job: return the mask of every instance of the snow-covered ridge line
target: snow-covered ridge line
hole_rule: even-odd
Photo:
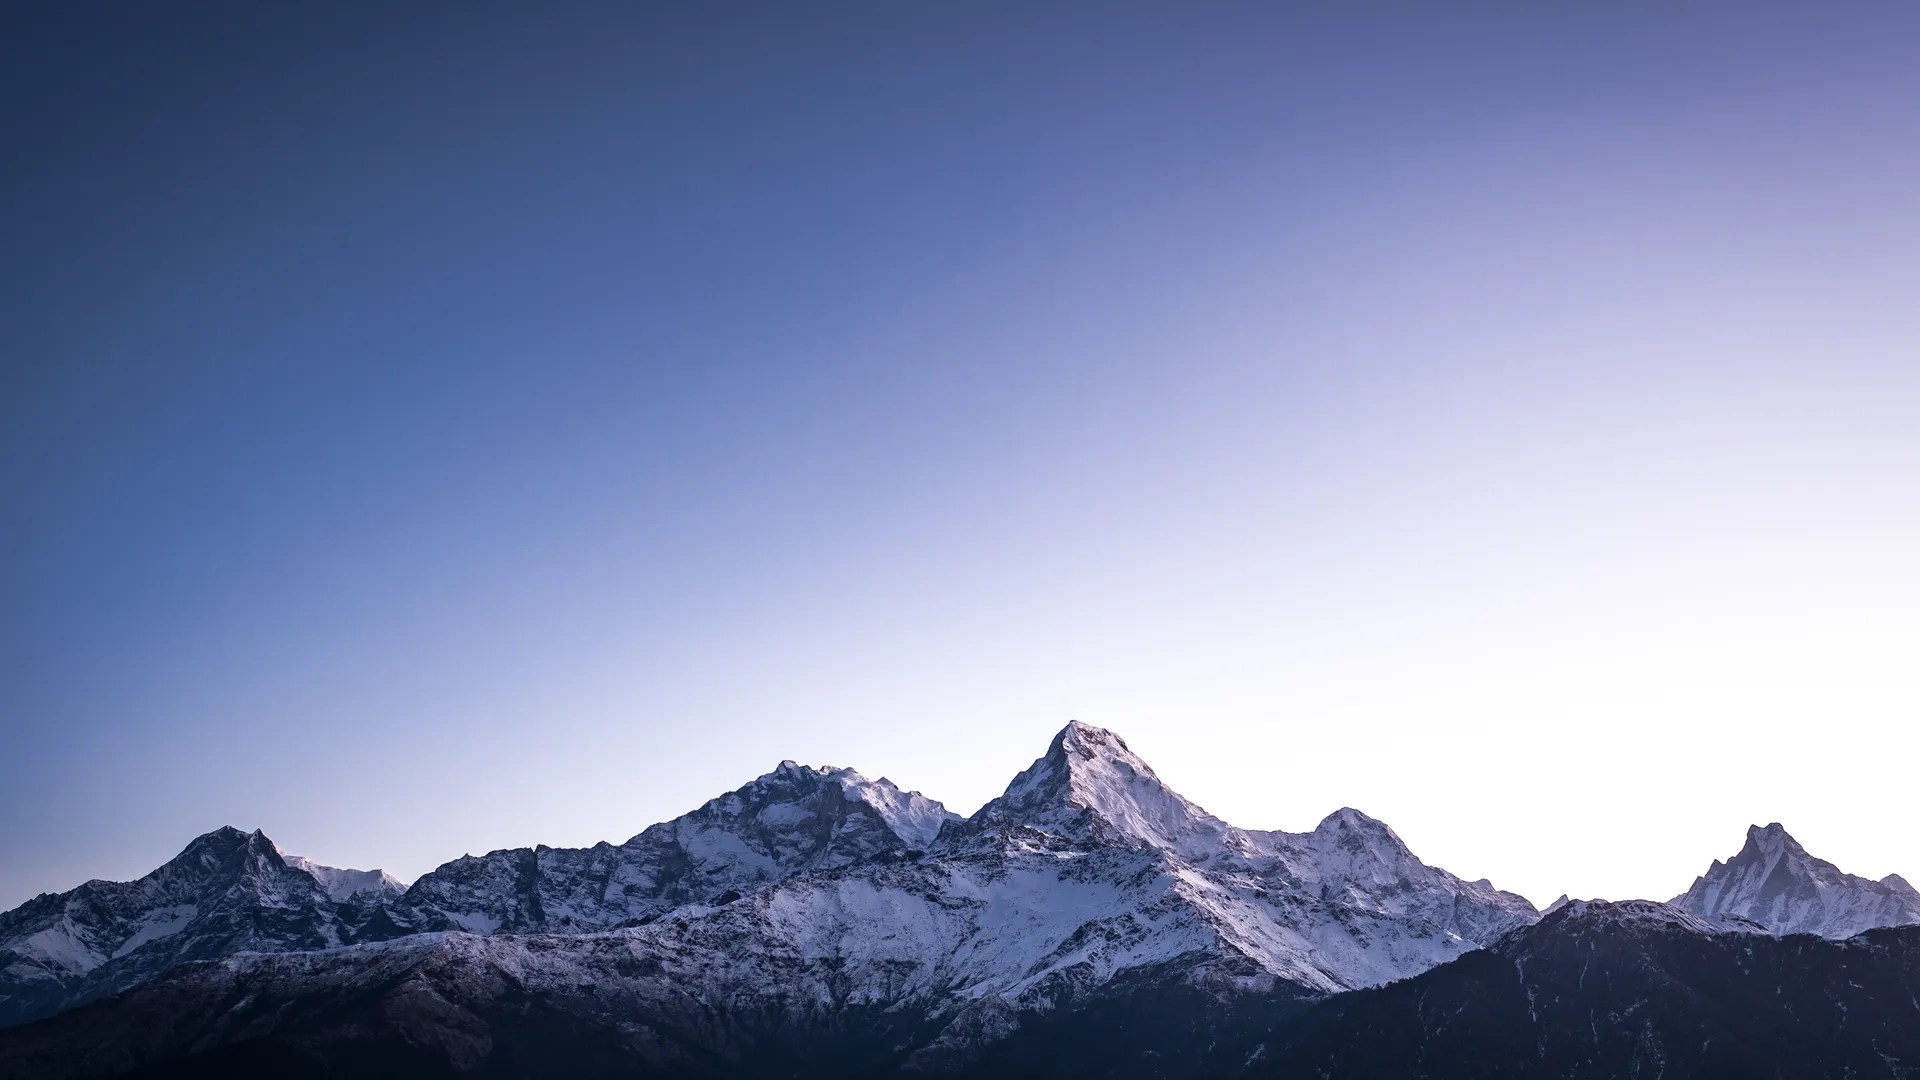
[[[263,836],[225,828],[202,838],[150,879],[45,898],[0,920],[5,959],[0,1021],[43,1013],[153,977],[181,960],[330,949],[427,933],[582,935],[618,932],[690,943],[745,918],[720,939],[738,945],[779,927],[764,947],[776,951],[807,941],[846,962],[910,963],[975,997],[1025,996],[1053,973],[1085,969],[1101,980],[1143,964],[1224,965],[1325,993],[1423,971],[1536,916],[1525,900],[1423,865],[1384,824],[1351,810],[1338,811],[1309,834],[1258,832],[1227,825],[1169,789],[1117,735],[1075,722],[996,800],[966,821],[925,796],[844,768],[814,768],[790,761],[679,818],[650,827],[620,845],[502,850],[446,863],[404,889],[380,872],[335,870],[281,852]]]
[[[1226,823],[1170,789],[1115,733],[1073,722],[1000,795],[965,820],[925,796],[844,768],[786,763],[678,818],[651,826],[621,844],[505,849],[446,862],[405,889],[381,872],[332,869],[283,853],[261,834],[217,829],[138,883],[95,882],[0,915],[0,1027],[149,981],[181,962],[248,955],[354,956],[383,942],[479,941],[503,965],[528,948],[642,953],[679,992],[744,1002],[769,993],[807,1001],[822,987],[877,1005],[973,1017],[987,1031],[1130,974],[1210,985],[1286,984],[1310,996],[1405,979],[1540,921],[1528,900],[1424,864],[1386,824],[1348,807],[1333,812],[1307,833],[1249,830]],[[1905,881],[1864,882],[1810,857],[1779,828],[1755,829],[1740,857],[1715,867],[1675,904],[1557,901],[1555,920],[1669,925],[1689,932],[1834,931],[1910,917]]]
[[[955,815],[918,792],[904,792],[887,780],[870,780],[849,768],[816,768],[785,760],[773,770],[681,817],[649,827],[620,845],[605,843],[582,849],[554,848],[504,849],[447,863],[419,879],[392,907],[393,924],[401,930],[456,929],[478,932],[591,932],[643,924],[685,905],[722,902],[804,872],[833,869],[884,856],[898,857],[926,848]]]
[[[405,891],[406,884],[383,870],[378,869],[368,870],[335,868],[318,864],[307,858],[282,852],[283,861],[289,866],[309,873],[318,881],[335,902],[346,902],[357,898],[372,899],[399,895]]]

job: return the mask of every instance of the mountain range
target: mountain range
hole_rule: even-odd
[[[1735,969],[1781,977],[1773,1007],[1900,1021],[1915,998],[1862,997],[1831,979],[1884,988],[1910,983],[1912,930],[1875,929],[1920,923],[1920,896],[1900,878],[1858,879],[1808,854],[1777,825],[1752,829],[1742,850],[1668,904],[1562,901],[1543,915],[1523,898],[1422,863],[1383,822],[1343,808],[1305,834],[1237,829],[1181,797],[1110,732],[1075,722],[997,798],[966,819],[888,781],[790,763],[620,845],[502,850],[445,864],[406,887],[376,871],[336,870],[283,854],[261,834],[218,829],[139,882],[91,882],[0,917],[0,1071],[10,1076],[417,1075],[803,1075],[907,1071],[981,1075],[1465,1075],[1512,1056],[1515,1075],[1559,1075],[1538,1062],[1674,1063],[1666,1075],[1705,1075],[1782,1050],[1765,1022],[1734,1024],[1696,975],[1723,989]],[[1458,1067],[1439,1057],[1431,1003],[1454,995],[1460,1008]],[[1860,1036],[1908,1066],[1907,1043],[1883,1032]]]

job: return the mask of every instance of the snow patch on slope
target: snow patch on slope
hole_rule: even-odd
[[[317,880],[330,899],[337,903],[374,900],[397,896],[405,891],[405,884],[381,869],[365,870],[336,868],[317,864],[304,857],[281,852],[282,858],[288,866],[308,873]]]
[[[961,820],[960,816],[917,791],[903,791],[885,777],[870,781],[851,768],[826,769],[826,774],[841,785],[848,795],[873,807],[893,832],[914,849],[926,849],[947,822]]]

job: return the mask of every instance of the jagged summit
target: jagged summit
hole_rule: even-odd
[[[803,783],[809,782],[839,786],[847,801],[864,803],[896,835],[911,849],[925,849],[948,820],[958,821],[961,817],[918,791],[904,791],[886,777],[870,780],[852,768],[807,766],[785,759],[774,772],[761,780],[777,775],[792,778]]]
[[[772,771],[682,817],[651,827],[627,842],[629,846],[670,833],[685,834],[691,828],[780,832],[780,827],[825,812],[842,832],[859,832],[875,824],[910,849],[926,847],[946,822],[960,817],[917,791],[903,791],[887,779],[870,780],[852,768],[804,765],[785,759]],[[765,853],[779,862],[782,854],[765,847]],[[828,834],[825,847],[832,848],[834,837]],[[871,841],[885,845],[885,837]]]
[[[258,829],[248,832],[230,825],[225,825],[196,837],[182,851],[165,865],[183,873],[212,873],[229,866],[237,859],[261,862],[279,857],[278,848]]]
[[[258,828],[248,833],[229,824],[197,837],[177,856],[156,873],[193,881],[230,881],[244,884],[259,896],[273,902],[306,903],[308,887],[301,875],[311,878],[321,892],[335,904],[373,905],[398,896],[406,890],[404,884],[381,870],[362,870],[327,866],[301,856],[287,854]]]
[[[395,924],[404,931],[446,930],[584,932],[641,924],[683,904],[723,904],[798,873],[836,868],[883,856],[899,856],[928,846],[946,822],[959,818],[919,792],[903,792],[888,780],[869,780],[851,768],[806,766],[787,759],[770,771],[680,817],[651,826],[620,845],[604,843],[588,848],[503,849],[446,863],[421,878],[393,908]]]
[[[782,761],[769,772],[620,844],[504,849],[443,864],[396,897],[378,871],[334,871],[282,853],[261,834],[222,829],[198,840],[160,875],[195,879],[229,933],[180,934],[195,947],[121,970],[121,980],[79,988],[91,996],[155,977],[176,960],[311,950],[463,930],[518,965],[528,954],[520,933],[570,957],[645,940],[691,972],[732,972],[708,989],[731,1000],[827,1000],[846,991],[955,1019],[951,1037],[966,1042],[974,1031],[1004,1031],[999,1018],[1118,980],[1278,979],[1304,993],[1326,993],[1403,978],[1476,948],[1537,917],[1526,900],[1423,864],[1384,823],[1345,807],[1302,834],[1236,829],[1171,790],[1117,734],[1081,722],[1067,725],[1001,795],[964,822],[932,799],[852,770]],[[36,1000],[57,1010],[83,999],[69,985]],[[695,986],[661,974],[661,992],[677,996]],[[386,952],[351,950],[370,962]],[[19,987],[0,983],[0,1001]]]
[[[135,985],[185,961],[217,958],[243,951],[286,951],[329,948],[350,941],[360,921],[391,894],[340,901],[323,877],[358,874],[285,858],[265,833],[224,826],[195,838],[175,857],[142,878],[128,882],[93,880],[63,894],[44,894],[0,917],[0,1026],[43,1015]]]
[[[1920,923],[1920,893],[1896,874],[1877,881],[1845,873],[1831,863],[1812,856],[1777,822],[1749,828],[1742,850],[1724,863],[1716,859],[1687,892],[1673,899],[1671,904],[1709,920],[1748,920],[1775,934],[1811,933],[1831,938],[1846,938],[1870,928]]]

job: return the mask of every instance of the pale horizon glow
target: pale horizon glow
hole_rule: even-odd
[[[411,879],[464,852],[621,841],[792,759],[887,778],[971,814],[1075,719],[1116,731],[1174,789],[1235,826],[1302,831],[1344,805],[1386,821],[1425,862],[1529,897],[1671,898],[1769,821],[1851,874],[1920,876],[1911,794],[1920,707],[1920,170],[1911,11],[1561,14],[1492,7],[1466,14],[1081,18],[917,12],[736,20],[606,9],[544,20],[508,9],[457,26],[421,15],[119,27],[72,22],[16,27],[4,127],[34,168],[8,179],[0,383],[0,909],[95,878],[136,878],[218,825],[262,829],[288,853]]]

